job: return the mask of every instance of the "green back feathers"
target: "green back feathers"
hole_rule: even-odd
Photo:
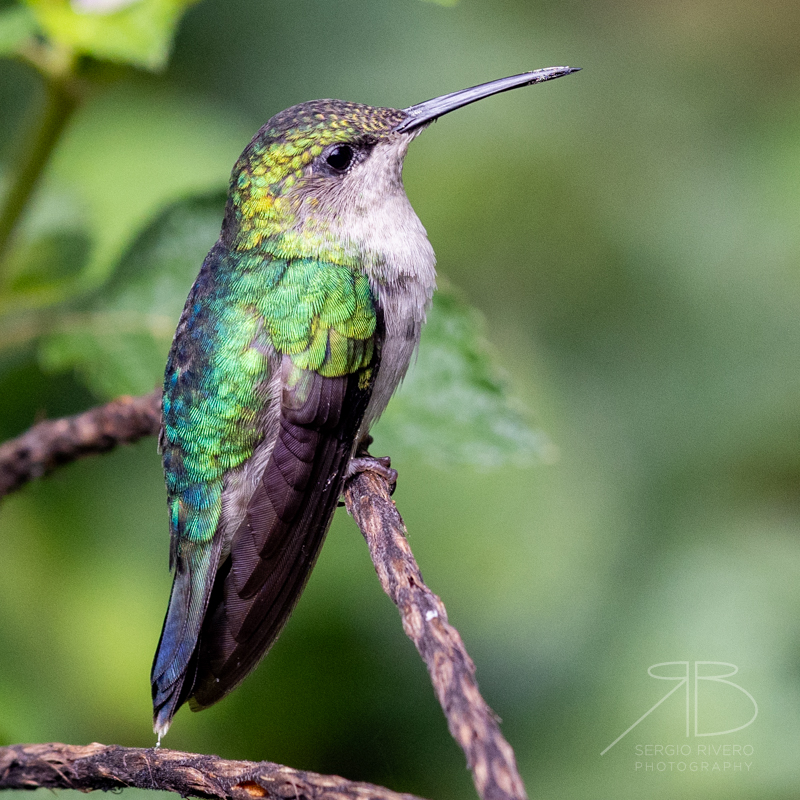
[[[210,541],[221,511],[220,499],[223,475],[249,458],[261,437],[260,417],[270,399],[263,394],[271,372],[270,353],[287,354],[298,369],[317,372],[326,377],[336,377],[367,369],[372,361],[376,314],[367,277],[351,268],[310,259],[280,260],[261,254],[232,253],[216,247],[205,263],[187,303],[180,345],[173,348],[167,365],[164,399],[164,457],[174,532],[195,541]]]
[[[268,327],[273,346],[282,353],[289,354],[297,367],[318,372],[326,377],[336,377],[354,372],[369,365],[372,355],[372,337],[375,331],[376,318],[367,276],[342,266],[322,263],[311,259],[299,259],[283,263],[284,272],[275,290],[264,296],[258,305]]]

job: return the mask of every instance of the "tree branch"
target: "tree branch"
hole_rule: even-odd
[[[386,479],[373,471],[358,473],[347,482],[344,494],[346,507],[364,535],[381,584],[400,612],[404,629],[425,661],[438,699],[446,716],[451,733],[463,750],[481,800],[526,800],[526,793],[515,763],[514,752],[500,732],[497,718],[481,696],[475,678],[475,668],[456,629],[448,623],[445,605],[424,583],[406,537],[406,529],[391,497]],[[84,748],[53,744],[0,747],[0,788],[55,788],[106,789],[127,785],[168,790],[210,798],[283,797],[346,798],[408,798],[383,789],[298,771],[268,763],[235,762],[166,750],[145,750],[95,744]],[[40,423],[18,438],[0,446],[0,496],[63,463],[156,433],[160,423],[160,391],[138,398],[122,398],[74,417]]]
[[[183,797],[191,796],[213,800],[285,800],[289,798],[323,800],[420,800],[413,795],[397,793],[379,786],[298,770],[268,762],[230,761],[213,756],[199,755],[166,749],[148,749],[92,744],[85,746],[75,746],[53,743],[0,747],[0,789],[74,789],[82,791],[109,790],[129,787],[176,792]]]
[[[104,452],[124,443],[132,443],[143,437],[158,434],[161,414],[161,389],[140,397],[121,397],[107,404],[74,416],[37,423],[21,436],[0,445],[0,498],[30,481],[49,473],[57,467],[85,456]]]
[[[391,498],[386,480],[373,472],[363,472],[350,479],[345,490],[345,503],[365,538],[383,589],[399,609],[404,630],[426,663],[437,697],[448,721],[449,730],[464,752],[481,800],[525,800],[526,793],[517,769],[513,750],[500,732],[497,718],[481,696],[475,678],[475,668],[457,630],[449,624],[444,604],[425,584],[407,540],[405,526]]]

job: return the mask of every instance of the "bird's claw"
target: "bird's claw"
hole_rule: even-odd
[[[364,441],[359,447],[356,455],[349,463],[344,480],[348,480],[357,474],[364,472],[373,472],[384,478],[388,484],[390,494],[394,493],[399,473],[391,467],[391,457],[375,457],[370,455],[366,449],[371,441],[371,436],[368,441]]]
[[[374,457],[368,454],[366,455],[359,455],[352,459],[348,467],[346,478],[349,478],[356,474],[363,472],[373,472],[384,478],[390,486],[390,492],[393,493],[396,486],[398,475],[397,471],[391,467],[391,461],[390,457]]]

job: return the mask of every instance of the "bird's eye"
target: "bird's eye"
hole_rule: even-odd
[[[336,145],[325,155],[325,160],[328,166],[337,172],[345,172],[351,165],[355,155],[352,147],[348,145]]]

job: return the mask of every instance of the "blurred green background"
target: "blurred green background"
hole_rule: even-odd
[[[798,3],[731,0],[655,3],[464,0],[452,6],[414,0],[201,0],[182,20],[170,65],[160,74],[127,72],[92,94],[60,144],[25,225],[73,231],[72,247],[91,247],[89,272],[99,284],[130,241],[171,200],[224,188],[231,165],[251,136],[273,113],[300,101],[327,96],[398,108],[503,75],[558,63],[583,67],[581,74],[485,101],[440,120],[413,145],[406,163],[405,186],[438,254],[440,270],[486,318],[488,334],[512,386],[554,445],[530,467],[433,466],[416,448],[390,452],[401,475],[396,496],[426,581],[443,599],[478,668],[479,686],[502,720],[532,798],[795,797],[800,783],[800,413],[800,67]],[[152,746],[148,674],[170,590],[165,494],[154,440],[64,468],[5,500],[0,515],[0,743],[63,741]],[[202,715],[181,710],[164,744],[234,758],[267,759],[441,799],[474,796],[462,754],[451,740],[422,664],[380,588],[357,528],[340,510],[302,602],[267,660],[234,694]],[[756,721],[736,734],[686,738],[686,695],[680,690],[602,757],[599,753],[674,686],[646,675],[653,663],[698,660],[730,662],[760,707]],[[99,401],[81,378],[23,345],[5,354],[0,375],[0,435],[15,436],[37,419],[76,412]],[[6,167],[18,157],[21,130],[35,121],[41,84],[29,67],[5,60],[0,63],[0,153]],[[699,685],[699,731],[722,730],[746,723],[752,708],[733,687]],[[636,746],[735,744],[752,749],[750,757],[642,758]],[[636,763],[670,761],[741,764],[709,772],[637,768]],[[386,453],[379,424],[373,453]]]

